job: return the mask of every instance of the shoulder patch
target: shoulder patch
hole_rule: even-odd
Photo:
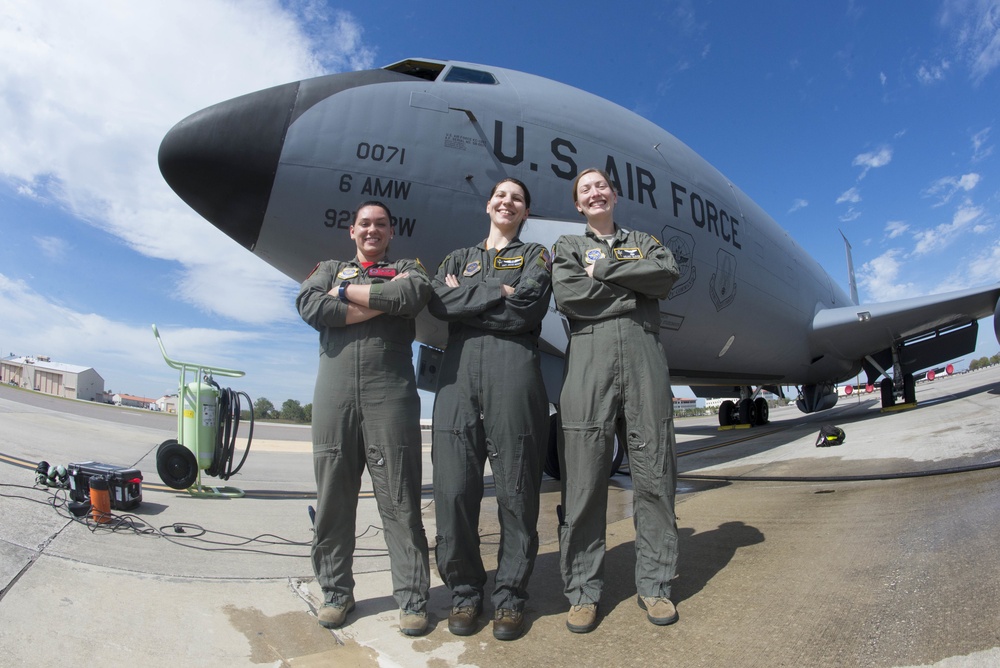
[[[482,265],[480,261],[470,261],[464,269],[463,276],[468,277],[474,276],[476,274],[482,269]]]
[[[539,255],[537,261],[538,265],[544,267],[545,270],[551,272],[552,262],[552,257],[547,249],[543,249]]]
[[[345,280],[357,277],[360,273],[359,267],[354,266],[349,266],[342,269],[337,275],[337,279]]]
[[[425,268],[422,264],[419,258],[414,258],[414,262],[418,269],[421,271],[425,274],[427,274],[427,272]]]
[[[317,263],[309,273],[306,279],[311,278],[311,277],[318,269],[321,263]]]
[[[638,247],[634,248],[615,248],[614,251],[615,258],[618,260],[636,260],[644,258],[641,251]]]

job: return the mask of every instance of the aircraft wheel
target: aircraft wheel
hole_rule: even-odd
[[[766,425],[769,421],[769,407],[767,401],[763,397],[759,397],[754,400],[754,405],[756,417],[755,425]]]
[[[742,424],[755,425],[756,413],[754,403],[751,399],[743,399],[738,403],[739,423]]]
[[[915,392],[915,379],[913,374],[905,374],[903,378],[904,382],[904,403],[916,403]]]
[[[720,426],[728,426],[732,425],[734,421],[733,419],[736,413],[735,403],[730,400],[725,400],[720,405],[718,416]]]
[[[198,464],[193,452],[175,440],[171,439],[162,443],[157,450],[156,461],[158,474],[165,484],[173,489],[182,490],[189,488],[196,480],[198,473]]]
[[[895,398],[893,386],[893,382],[891,378],[885,378],[880,382],[881,398],[881,403],[883,408],[888,408],[894,406],[895,402]]]
[[[624,431],[624,424],[615,436],[613,446],[610,476],[616,475],[619,471],[624,460],[627,449],[627,440]]]

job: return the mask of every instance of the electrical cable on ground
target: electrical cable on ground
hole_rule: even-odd
[[[48,492],[48,498],[38,499],[22,494],[12,494],[0,493],[0,497],[15,498],[52,507],[60,517],[85,526],[92,533],[114,533],[131,532],[137,535],[163,539],[173,544],[201,551],[217,552],[222,551],[241,552],[281,557],[310,558],[309,549],[302,552],[288,553],[265,549],[258,549],[247,546],[258,544],[274,548],[310,548],[312,541],[295,541],[272,534],[262,534],[252,537],[210,530],[193,523],[177,522],[156,528],[149,525],[140,517],[130,514],[109,513],[104,515],[101,522],[95,521],[89,511],[79,518],[69,511],[69,502],[66,489],[0,483],[0,488],[9,488]],[[355,558],[388,556],[387,548],[367,548],[358,546],[356,550]],[[382,530],[380,526],[368,525],[356,539],[376,537]]]

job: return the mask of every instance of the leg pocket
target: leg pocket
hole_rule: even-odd
[[[404,464],[402,460],[403,448],[396,446],[369,445],[366,450],[367,465],[373,484],[374,492],[377,498],[389,503],[388,507],[396,509],[403,500],[404,480]]]

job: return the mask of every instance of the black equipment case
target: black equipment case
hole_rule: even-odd
[[[139,470],[90,461],[78,463],[70,463],[67,471],[70,488],[70,496],[76,502],[89,501],[90,497],[90,478],[94,476],[101,476],[107,478],[111,509],[121,510],[132,509],[139,505],[142,499],[141,487],[142,481],[142,475]]]

